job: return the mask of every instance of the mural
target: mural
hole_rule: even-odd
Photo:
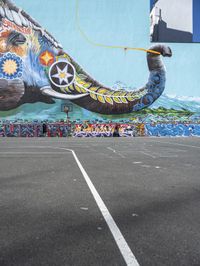
[[[147,53],[147,62],[150,73],[148,83],[138,90],[130,91],[122,89],[114,90],[104,86],[89,76],[62,48],[52,35],[45,30],[27,14],[22,10],[18,8],[9,0],[0,0],[0,104],[0,111],[5,111],[12,110],[26,103],[30,103],[41,102],[49,104],[55,103],[55,98],[69,100],[79,106],[90,111],[101,114],[114,115],[130,113],[134,111],[138,111],[151,105],[163,92],[165,87],[166,73],[161,56],[171,57],[172,53],[170,47],[163,45],[154,45],[149,49],[153,51]]]
[[[66,137],[71,136],[71,126],[70,124],[60,123],[49,123],[47,126],[45,123],[46,127],[46,132],[44,132],[43,127],[44,124],[38,123],[19,123],[21,124],[16,123],[12,124],[6,123],[4,124],[0,124],[0,137]]]
[[[0,137],[67,137],[69,136],[82,138],[83,137],[112,137],[117,126],[120,137],[141,137],[145,136],[158,137],[183,137],[196,136],[200,137],[200,123],[185,122],[181,123],[175,122],[173,123],[122,123],[118,124],[114,123],[103,124],[97,123],[92,124],[90,123],[50,123],[46,124],[36,123],[20,123],[8,124],[10,123],[0,124]],[[46,132],[44,132],[43,125],[46,125]]]
[[[148,52],[145,60],[144,53],[117,49],[113,50],[93,46],[84,39],[77,28],[75,21],[76,1],[72,0],[67,0],[67,11],[65,0],[60,0],[59,16],[49,21],[49,17],[54,17],[54,11],[57,6],[55,1],[51,0],[38,10],[38,0],[33,2],[22,0],[14,0],[17,6],[21,6],[48,28],[55,36],[61,40],[67,51],[83,65],[93,75],[88,75],[63,49],[53,36],[45,30],[23,10],[17,7],[11,1],[0,0],[0,125],[9,124],[6,128],[9,135],[10,125],[10,120],[15,126],[16,131],[20,123],[25,127],[24,135],[41,136],[35,128],[31,131],[32,124],[43,122],[56,125],[59,121],[68,119],[66,113],[61,111],[61,104],[72,105],[72,110],[68,114],[71,122],[75,124],[84,124],[84,120],[91,124],[105,124],[116,123],[125,124],[142,123],[146,125],[161,124],[177,125],[192,124],[197,125],[200,121],[200,104],[199,91],[200,77],[198,73],[200,65],[198,44],[191,46],[191,44],[169,44],[175,56],[165,61],[168,75],[166,81],[166,71],[161,58],[163,56],[171,56],[171,49],[164,45],[155,45],[150,48],[158,54]],[[81,27],[92,40],[115,45],[140,46],[149,47],[149,3],[138,1],[127,0],[125,5],[118,0],[110,0],[108,4],[103,0],[101,1],[79,1],[80,11],[79,23]],[[143,85],[148,78],[147,84],[138,90],[129,84]],[[95,76],[110,87],[105,87],[100,83],[90,77]],[[59,135],[59,130],[53,130],[52,136]],[[74,134],[87,135],[91,132],[77,132]],[[155,127],[145,132],[153,135],[152,131]],[[138,10],[142,10],[143,16],[141,14]],[[104,36],[105,40],[98,37]],[[84,16],[88,11],[88,17]],[[120,11],[121,17],[117,16]]]
[[[83,124],[76,124],[73,130],[73,137],[111,137],[115,134],[116,128],[119,134],[118,137],[128,137],[145,136],[145,129],[144,124],[123,124],[125,123],[117,124],[112,124],[114,123],[106,124],[89,124],[87,123]]]
[[[155,123],[157,124],[146,124],[146,134],[149,136],[155,136],[162,137],[166,136],[173,137],[180,136],[184,137],[193,136],[200,136],[200,124],[189,123],[175,124],[177,123],[172,124],[168,123],[169,124],[160,123],[162,124]]]

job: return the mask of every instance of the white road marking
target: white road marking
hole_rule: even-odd
[[[88,210],[88,207],[82,207],[79,209],[86,211]]]
[[[146,164],[142,165],[139,166],[146,168],[150,168],[152,166],[148,165],[144,165]]]
[[[196,146],[187,144],[176,143],[168,142],[157,141],[157,139],[155,142],[163,143],[164,144],[177,145],[185,147],[190,147],[200,149],[200,146]]]
[[[110,147],[108,147],[106,148],[114,152],[115,154],[116,152],[117,151]]]
[[[139,266],[138,262],[121,232],[114,220],[108,209],[99,194],[92,182],[87,173],[80,162],[74,150],[60,147],[46,146],[25,146],[22,148],[41,148],[39,149],[46,148],[63,150],[71,152],[83,176],[95,200],[97,205],[99,208],[105,221],[107,224],[116,243],[127,265],[128,266]]]
[[[73,150],[71,150],[72,153],[87,184],[104,218],[112,234],[121,253],[125,261],[128,266],[139,266],[139,265],[135,257],[127,243],[120,230],[116,224],[114,220],[106,206],[93,184],[84,168],[83,167],[78,158]]]
[[[156,157],[150,154],[143,151],[141,151],[139,152],[150,157],[154,159],[156,158]]]
[[[22,155],[24,154],[28,155],[28,154],[32,155],[36,154],[37,155],[41,155],[39,154],[44,155],[51,155],[56,154],[54,155],[66,154],[66,152],[25,152],[22,151],[18,152],[0,152],[0,155],[16,155],[14,154],[18,155]]]
[[[112,152],[117,154],[118,155],[122,158],[124,158],[126,157],[119,152],[110,147],[107,147],[107,149],[112,151]]]
[[[135,161],[135,162],[132,163],[134,164],[139,164],[143,163],[139,161]]]

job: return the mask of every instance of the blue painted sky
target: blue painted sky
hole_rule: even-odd
[[[91,45],[82,37],[77,28],[75,16],[76,12],[76,0],[43,0],[41,5],[41,0],[28,1],[26,0],[14,0],[15,4],[21,7],[34,18],[56,38],[63,46],[65,51],[71,55],[82,67],[96,79],[108,86],[112,86],[117,81],[123,82],[129,86],[136,87],[140,87],[144,85],[148,78],[148,71],[146,63],[146,56],[144,52],[132,51],[124,52],[123,50],[102,48]],[[137,1],[129,0],[124,1],[118,0],[80,0],[80,4],[79,8],[80,14],[80,22],[81,26],[90,38],[95,42],[114,45],[120,45],[149,48],[151,45],[149,38],[149,11],[150,7],[149,0],[141,0]],[[194,96],[200,96],[200,44],[167,44],[172,48],[173,54],[172,58],[164,59],[167,70],[167,81],[165,93],[170,94]]]

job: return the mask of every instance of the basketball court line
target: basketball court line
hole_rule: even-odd
[[[124,154],[123,156],[119,151],[117,151],[114,149],[110,147],[107,147],[107,149],[118,155],[122,158],[125,158]]]
[[[157,143],[165,144],[176,145],[186,147],[188,147],[200,149],[200,146],[196,146],[188,144],[183,144],[175,142],[168,142],[164,141],[166,142],[156,140],[154,143],[159,142]]]
[[[128,266],[139,266],[139,264],[125,239],[109,211],[101,197],[95,187],[87,173],[81,163],[76,154],[74,150],[66,148],[59,147],[53,146],[55,147],[49,146],[22,146],[24,147],[20,147],[20,149],[54,149],[66,151],[70,152],[73,156],[86,182],[101,213],[109,229],[124,259],[124,260]],[[10,155],[12,154],[16,154],[16,152],[12,153],[13,152],[3,152],[0,154],[6,154]],[[23,150],[22,152],[17,152],[17,154],[24,154]],[[32,154],[31,152],[26,152],[26,154]],[[55,153],[48,152],[48,154],[53,154]],[[38,152],[39,153],[33,153],[36,154],[43,154]],[[63,152],[62,154],[67,154]],[[10,149],[12,148],[11,146]]]
[[[65,152],[30,152],[32,151],[28,152],[19,152],[15,151],[17,152],[0,152],[0,155],[24,155],[22,154],[29,155],[62,155],[67,153]]]

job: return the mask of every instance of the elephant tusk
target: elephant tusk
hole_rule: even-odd
[[[73,100],[78,99],[84,97],[88,95],[88,93],[87,93],[76,95],[63,94],[55,91],[50,87],[49,86],[45,86],[45,87],[40,88],[41,93],[44,95],[45,95],[56,98],[60,99]]]

